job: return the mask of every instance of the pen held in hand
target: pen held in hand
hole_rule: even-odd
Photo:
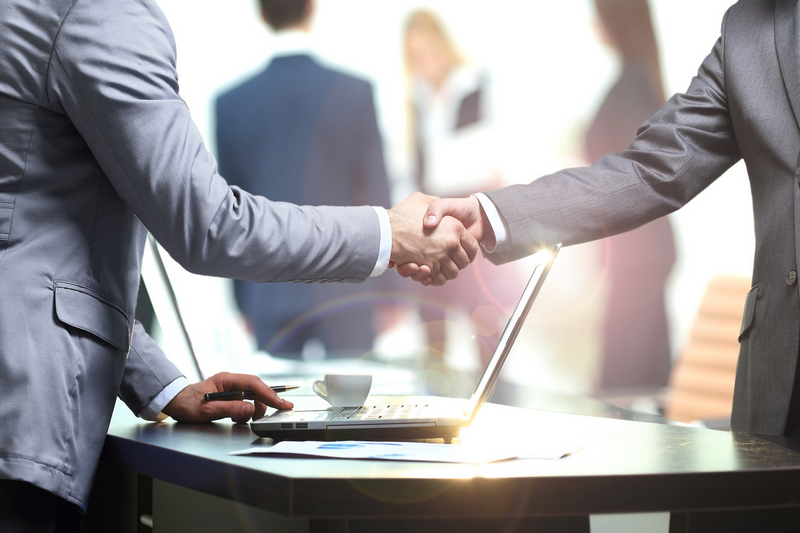
[[[229,391],[203,394],[206,401],[234,401],[250,399],[257,399],[253,391],[243,390],[237,391]],[[282,385],[278,386],[272,386],[270,387],[274,392],[279,393],[299,388],[299,386],[293,385]]]

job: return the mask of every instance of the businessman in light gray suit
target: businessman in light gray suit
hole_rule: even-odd
[[[226,416],[241,422],[264,413],[266,406],[291,407],[254,376],[221,374],[191,386],[133,318],[145,238],[148,229],[178,262],[191,272],[259,281],[359,282],[395,263],[415,262],[431,269],[437,285],[453,277],[476,256],[478,244],[453,218],[444,231],[424,232],[420,220],[431,198],[415,195],[392,209],[307,207],[272,202],[228,185],[219,174],[178,92],[174,40],[169,25],[154,0],[4,0],[0,5],[0,392],[0,531],[62,531],[76,528],[77,509],[84,509],[117,394],[137,415],[154,420],[161,412],[183,422],[202,422]],[[257,392],[256,403],[201,402],[203,392],[249,388]]]
[[[796,276],[800,259],[800,107],[800,6],[796,0],[743,0],[729,9],[722,23],[722,34],[685,93],[675,95],[640,128],[638,136],[627,150],[604,157],[590,167],[565,170],[541,178],[532,183],[500,189],[466,199],[437,201],[429,208],[427,225],[432,228],[443,213],[456,216],[494,251],[488,255],[496,264],[513,260],[556,241],[575,244],[627,231],[674,211],[691,200],[742,157],[746,163],[752,191],[756,241],[752,286],[746,300],[739,340],[741,344],[732,415],[732,430],[773,435],[800,435],[800,388],[798,382],[798,349],[800,345],[800,295]]]

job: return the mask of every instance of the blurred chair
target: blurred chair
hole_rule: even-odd
[[[728,430],[733,397],[736,367],[739,349],[738,338],[746,296],[751,287],[750,277],[729,275],[719,275],[711,280],[703,297],[686,343],[680,352],[674,364],[665,401],[664,416],[669,419],[685,422],[704,422],[709,427]]]
[[[612,406],[633,411],[659,415],[672,420],[700,425],[714,429],[729,429],[739,345],[738,340],[746,296],[751,287],[750,277],[731,275],[718,275],[709,282],[701,301],[688,338],[673,364],[668,387],[652,390],[640,389],[621,394],[608,395],[598,394],[597,398]]]

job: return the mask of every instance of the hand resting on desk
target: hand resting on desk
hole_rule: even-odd
[[[202,381],[188,386],[175,396],[162,411],[177,421],[192,423],[204,423],[227,417],[238,423],[243,423],[253,418],[260,418],[265,414],[267,405],[278,409],[292,409],[294,404],[280,398],[270,387],[259,378],[253,375],[221,372]],[[229,391],[232,390],[250,390],[258,396],[254,403],[247,401],[204,401],[204,394],[208,393]]]

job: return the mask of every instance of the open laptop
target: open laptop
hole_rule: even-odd
[[[539,260],[504,330],[493,355],[475,389],[471,398],[444,406],[420,403],[342,407],[332,407],[322,410],[282,410],[249,423],[252,431],[259,436],[280,440],[402,440],[440,438],[450,441],[459,434],[460,430],[471,423],[492,392],[503,365],[509,354],[527,315],[561,247],[560,243],[535,255]]]

